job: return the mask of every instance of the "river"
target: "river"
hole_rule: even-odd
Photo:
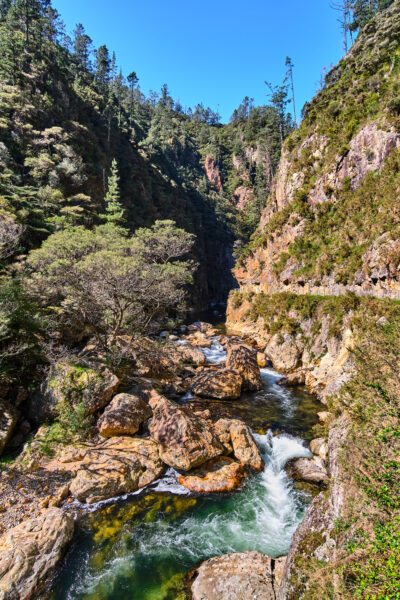
[[[248,478],[242,488],[230,494],[199,496],[191,494],[177,482],[177,475],[171,468],[162,479],[136,494],[120,499],[85,508],[77,506],[78,526],[74,542],[52,587],[50,600],[182,600],[186,599],[185,580],[188,572],[203,560],[219,554],[249,550],[257,550],[275,558],[287,554],[294,531],[300,521],[311,498],[310,493],[296,487],[288,477],[283,467],[290,458],[311,455],[306,442],[312,438],[312,428],[317,422],[316,414],[321,405],[314,397],[303,390],[286,388],[276,385],[280,375],[271,369],[262,369],[263,389],[258,393],[243,395],[240,400],[233,402],[195,400],[188,395],[182,398],[182,402],[210,409],[213,415],[241,418],[251,427],[265,461],[265,470]],[[205,350],[209,362],[216,364],[225,360],[225,352],[216,337],[211,348]]]

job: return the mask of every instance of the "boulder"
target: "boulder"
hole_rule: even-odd
[[[192,471],[188,475],[179,475],[179,483],[188,489],[192,492],[201,493],[205,494],[210,493],[229,492],[238,488],[241,484],[245,474],[243,466],[227,456],[214,458],[208,461],[200,467]]]
[[[225,447],[229,454],[229,448],[233,451],[235,458],[239,461],[242,466],[248,467],[256,471],[262,471],[264,467],[264,462],[260,452],[249,428],[245,423],[239,420],[221,419],[215,423],[214,427],[221,442]]]
[[[302,385],[306,384],[305,383],[305,373],[303,372],[297,372],[295,373],[291,373],[280,379],[277,382],[278,385],[282,385],[288,387],[294,387]]]
[[[242,377],[237,373],[229,369],[220,369],[216,370],[210,369],[206,369],[198,374],[193,380],[191,389],[194,394],[201,397],[219,399],[223,400],[230,399],[234,400],[239,398],[241,394],[242,384]]]
[[[203,352],[197,347],[190,344],[178,344],[177,349],[179,353],[185,361],[191,362],[197,365],[202,365],[206,363],[206,358]]]
[[[300,458],[292,460],[289,462],[286,468],[288,473],[294,480],[319,485],[327,485],[329,481],[329,474],[321,458],[317,457],[311,458]]]
[[[160,446],[160,455],[163,462],[176,469],[187,471],[204,463],[211,459],[224,453],[224,449],[216,434],[205,420],[196,416],[185,408],[176,404],[153,391],[150,403],[154,413],[149,428],[151,436]]]
[[[242,390],[251,391],[259,391],[262,387],[262,382],[260,369],[257,363],[257,353],[253,348],[242,343],[235,343],[227,345],[227,351],[226,368],[231,370],[241,375],[243,381],[242,386]]]
[[[5,400],[0,400],[0,457],[7,443],[10,439],[13,433],[15,427],[18,421],[19,415],[19,411],[15,407],[11,405]]]
[[[111,402],[106,408],[98,424],[100,435],[107,438],[123,435],[133,435],[138,431],[141,424],[152,416],[151,408],[140,397],[130,394],[124,393],[116,395]]]
[[[0,540],[0,597],[4,600],[26,600],[37,594],[48,576],[52,574],[73,536],[74,524],[73,516],[57,508],[49,508],[41,513],[38,517],[25,521],[9,530]]]
[[[87,415],[92,414],[105,407],[117,392],[120,382],[116,375],[106,369],[97,370],[93,368],[85,368],[65,360],[56,364],[52,369],[47,379],[34,393],[29,399],[27,416],[30,421],[40,423],[56,418],[57,414],[56,408],[58,403],[65,400],[74,405],[83,404]]]
[[[218,556],[203,562],[193,574],[196,578],[191,588],[193,600],[275,600],[275,593],[273,585],[272,562],[270,558],[258,552],[243,552]]]
[[[164,467],[160,459],[158,443],[157,445],[153,440],[127,437],[115,437],[107,440],[101,444],[90,449],[86,454],[75,477],[72,482],[70,488],[71,495],[82,502],[93,503],[120,495],[133,492],[153,482],[162,474]]]
[[[310,443],[310,449],[313,454],[319,456],[322,460],[326,461],[328,458],[328,452],[329,452],[327,440],[324,438],[319,438],[312,440]]]
[[[263,368],[267,367],[267,359],[266,355],[262,352],[257,352],[257,363],[259,367]]]

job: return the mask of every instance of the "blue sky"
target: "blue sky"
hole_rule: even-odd
[[[315,93],[323,68],[337,63],[343,53],[337,14],[330,8],[330,0],[207,0],[53,0],[53,5],[61,13],[68,33],[81,21],[96,46],[104,44],[116,52],[117,60],[125,75],[136,70],[142,91],[146,94],[151,89],[158,91],[163,83],[167,83],[173,97],[180,100],[183,106],[192,106],[201,102],[219,112],[225,122],[245,96],[254,97],[256,105],[267,102],[265,80],[280,84],[285,75],[285,57],[290,55],[295,65],[295,81],[298,111]]]

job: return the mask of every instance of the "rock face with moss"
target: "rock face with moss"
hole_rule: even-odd
[[[117,377],[107,369],[103,368],[99,369],[88,368],[73,364],[68,361],[61,361],[52,368],[47,379],[33,395],[29,402],[28,413],[30,418],[35,422],[41,423],[47,420],[54,419],[57,415],[57,405],[63,402],[67,402],[73,406],[82,405],[86,415],[91,415],[105,407],[116,393],[120,383]]]

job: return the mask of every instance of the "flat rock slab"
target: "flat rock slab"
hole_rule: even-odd
[[[74,530],[74,524],[73,517],[58,508],[49,508],[41,513],[38,517],[24,521],[10,530],[0,538],[0,599],[5,600],[28,600],[39,591],[46,578],[51,575],[65,551],[68,544],[72,538]]]
[[[160,458],[158,444],[152,440],[148,439],[134,438],[122,436],[109,439],[97,447],[93,447],[87,452],[78,472],[70,487],[71,494],[81,502],[93,503],[120,495],[133,492],[155,481],[164,472],[164,466]]]
[[[134,435],[138,431],[141,424],[152,416],[152,410],[144,400],[137,396],[131,394],[123,393],[114,397],[111,402],[106,408],[98,423],[100,435],[107,438],[123,435]]]
[[[270,558],[258,552],[243,552],[245,553],[229,554],[213,558],[204,562],[193,574],[198,576],[192,585],[192,600],[275,600],[272,572],[272,564]]]
[[[213,493],[230,492],[240,487],[245,474],[243,466],[239,463],[228,457],[218,457],[207,462],[199,468],[192,471],[188,474],[179,476],[179,483],[188,489],[193,492],[206,494],[207,493]]]
[[[230,369],[206,369],[198,374],[192,381],[192,392],[199,397],[210,398],[224,400],[234,400],[240,398],[242,387],[242,376]]]

